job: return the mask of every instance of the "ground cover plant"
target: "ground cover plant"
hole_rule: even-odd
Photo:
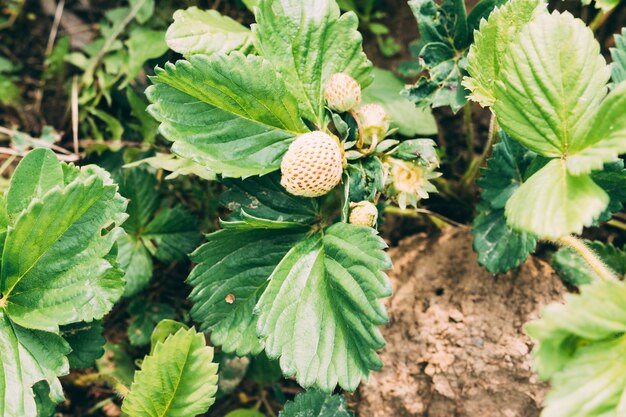
[[[370,388],[399,415],[425,416],[478,415],[454,393],[464,380],[442,379],[440,370],[458,364],[458,349],[470,352],[485,341],[521,352],[536,376],[516,376],[520,386],[530,383],[541,395],[520,409],[523,416],[606,417],[624,414],[625,371],[626,179],[626,6],[614,1],[551,3],[541,0],[420,0],[381,2],[269,0],[189,1],[120,0],[115,2],[42,0],[39,4],[15,1],[4,7],[0,21],[0,120],[2,192],[0,207],[0,413],[4,417],[117,416],[335,417],[373,414],[365,406]],[[415,232],[444,244],[447,230],[471,230],[472,260],[493,275],[478,284],[487,290],[515,276],[510,271],[529,271],[547,281],[555,270],[564,294],[541,294],[552,301],[514,319],[525,335],[515,341],[478,333],[433,357],[414,357],[411,346],[431,337],[422,329],[430,311],[438,311],[435,324],[451,334],[463,323],[473,324],[462,297],[480,301],[478,294],[459,295],[458,308],[448,315],[436,298],[409,306],[421,319],[398,334],[386,330],[408,297],[403,287],[393,296],[408,263],[390,248]],[[388,388],[381,384],[386,345],[406,342],[408,359]],[[453,402],[445,407],[408,388],[413,377]],[[483,415],[516,415],[496,402],[499,392],[516,388],[498,387]],[[507,366],[491,363],[494,381]],[[460,265],[454,276],[441,278],[459,281],[465,270]],[[427,251],[415,247],[413,259]]]

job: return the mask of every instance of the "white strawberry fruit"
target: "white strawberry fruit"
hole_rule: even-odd
[[[350,203],[351,210],[349,218],[349,222],[352,224],[361,226],[372,227],[376,225],[378,215],[378,211],[375,205],[368,201],[362,201],[357,203]]]
[[[306,197],[316,197],[326,194],[340,182],[343,170],[343,154],[337,139],[321,131],[314,131],[299,136],[289,147],[281,162],[281,184],[290,194]]]
[[[361,102],[361,89],[357,81],[348,75],[343,73],[337,73],[332,75],[326,87],[325,94],[325,98],[329,107],[334,110],[340,112],[346,112],[356,107]]]
[[[369,144],[375,141],[383,140],[390,126],[388,116],[383,107],[377,104],[367,104],[359,108],[355,113],[363,132],[364,137],[363,139],[365,144]]]

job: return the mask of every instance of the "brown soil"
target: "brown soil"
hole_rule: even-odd
[[[467,230],[449,228],[434,238],[421,234],[404,240],[390,251],[395,267],[390,275],[394,286],[394,295],[387,301],[391,323],[382,330],[388,345],[381,353],[384,369],[372,375],[368,384],[363,384],[355,399],[358,416],[369,417],[410,416],[417,417],[537,417],[547,386],[537,380],[531,369],[531,342],[522,329],[525,322],[538,316],[539,309],[552,301],[560,299],[566,289],[549,265],[539,259],[530,259],[518,269],[505,275],[494,276],[477,265],[476,257],[471,248],[471,236]]]

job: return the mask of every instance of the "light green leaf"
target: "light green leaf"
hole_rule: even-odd
[[[35,198],[40,198],[47,192],[56,186],[63,186],[63,171],[59,162],[55,154],[49,150],[43,149],[36,149],[26,155],[18,166],[13,174],[9,188],[7,192],[7,211],[9,216],[13,219],[29,206]]]
[[[4,417],[37,417],[36,405],[32,386],[39,381],[46,381],[51,388],[50,397],[59,403],[63,398],[62,387],[57,377],[69,373],[69,366],[66,356],[70,351],[69,345],[59,336],[52,333],[27,329],[13,323],[1,309],[0,312],[0,414]]]
[[[591,30],[580,20],[567,13],[555,12],[551,14],[541,14],[523,28],[516,40],[511,43],[502,59],[500,71],[500,81],[495,83],[496,100],[493,109],[503,130],[530,149],[544,156],[557,157],[573,153],[589,145],[589,141],[584,135],[595,113],[589,110],[598,106],[606,94],[606,84],[610,76],[610,70],[600,52],[600,47]]]
[[[391,295],[390,283],[382,271],[391,268],[391,262],[384,249],[386,245],[373,229],[342,223],[338,223],[319,233],[311,235],[291,249],[272,274],[267,288],[261,297],[256,308],[259,313],[258,333],[263,337],[268,358],[280,358],[281,369],[286,376],[295,376],[299,384],[304,387],[316,386],[330,393],[338,383],[345,390],[355,390],[362,378],[367,378],[369,371],[380,369],[382,364],[375,350],[384,347],[384,341],[376,326],[388,322],[384,307],[378,299]]]
[[[255,409],[239,409],[230,412],[224,417],[265,417],[265,415],[257,410]]]
[[[548,164],[533,175],[516,190],[506,204],[505,211],[508,223],[515,229],[532,233],[542,238],[554,239],[569,234],[580,234],[584,226],[590,226],[593,222],[605,209],[609,202],[609,197],[588,175],[574,176],[567,171],[564,161],[557,159],[552,159]]]
[[[104,345],[106,341],[103,335],[104,328],[101,321],[96,321],[89,323],[81,322],[61,327],[61,334],[72,350],[68,357],[69,363],[72,368],[85,368],[93,366],[96,360],[100,358],[104,353]]]
[[[340,10],[335,0],[300,1],[284,0],[268,0],[260,3],[255,13],[257,22],[252,28],[256,50],[277,68],[284,78],[289,91],[297,98],[303,116],[320,127],[324,119],[324,93],[326,84],[334,73],[345,73],[353,77],[365,89],[371,82],[371,64],[362,50],[362,37],[358,30],[358,19],[352,11],[340,16]]]
[[[259,342],[256,331],[257,318],[254,314],[254,308],[261,294],[266,287],[268,277],[281,260],[297,241],[303,238],[306,229],[301,228],[287,229],[274,229],[271,221],[267,221],[266,227],[256,227],[244,221],[224,223],[223,229],[207,236],[207,243],[199,247],[191,256],[192,261],[198,263],[186,281],[193,287],[190,298],[193,303],[191,314],[194,319],[201,324],[201,330],[211,333],[212,342],[216,345],[221,345],[224,352],[235,352],[239,355],[258,354],[264,346]]]
[[[374,103],[382,105],[385,109],[391,120],[391,127],[396,127],[402,135],[409,137],[413,137],[417,135],[431,135],[436,134],[437,130],[436,122],[429,108],[418,108],[404,96],[400,94],[404,87],[404,83],[399,79],[390,71],[378,68],[374,68],[373,72],[374,80],[372,84],[363,91],[363,103]]]
[[[144,359],[141,370],[136,373],[130,392],[124,401],[122,411],[134,417],[189,417],[205,413],[215,400],[214,396],[217,390],[217,365],[213,363],[213,349],[206,346],[204,335],[192,329],[181,329],[175,334],[170,336],[163,342],[157,344],[153,352]]]
[[[161,56],[167,52],[168,47],[165,41],[165,33],[162,31],[156,31],[141,27],[138,27],[131,31],[129,38],[125,43],[128,50],[128,63],[125,69],[126,77],[120,88],[124,87],[134,79],[140,72],[147,61]]]
[[[496,9],[489,15],[488,20],[481,20],[479,30],[474,35],[474,44],[470,47],[467,59],[469,76],[463,80],[463,85],[471,91],[469,98],[477,102],[484,107],[491,106],[495,103],[494,83],[501,79],[501,61],[515,39],[524,26],[540,14],[545,13],[547,4],[542,0],[511,0],[502,6]]]
[[[264,174],[278,169],[283,154],[296,136],[308,130],[299,116],[297,99],[289,93],[284,81],[269,62],[257,56],[247,56],[234,52],[229,55],[215,54],[210,57],[199,55],[192,56],[189,61],[178,61],[176,65],[166,64],[165,69],[157,69],[157,74],[153,79],[154,85],[147,90],[147,96],[154,103],[148,109],[161,124],[161,133],[174,143],[172,147],[173,152],[199,163],[227,176],[238,177]]]
[[[135,18],[139,24],[143,24],[147,22],[152,16],[154,12],[155,6],[155,0],[129,0],[129,3],[132,9],[138,8],[138,11]],[[116,22],[116,20],[112,18],[112,22]]]
[[[125,219],[126,201],[117,193],[117,189],[106,172],[98,167],[90,167],[64,189],[57,188],[50,191],[39,200],[35,200],[15,221],[8,231],[2,257],[2,293],[6,306],[6,312],[15,323],[35,329],[57,331],[59,325],[98,319],[108,312],[123,290],[122,274],[108,257],[112,247],[121,232],[119,226]]]
[[[223,15],[215,10],[201,10],[194,6],[184,10],[177,10],[173,16],[174,21],[169,27],[166,34],[167,45],[173,50],[187,57],[196,54],[210,55],[214,53],[227,53],[233,51],[245,52],[250,49],[252,43],[250,30],[231,18]]]
[[[570,284],[578,286],[582,284],[586,284],[602,278],[596,274],[587,262],[579,254],[569,247],[561,247],[552,257],[552,262],[555,269],[561,278]],[[585,241],[585,243],[600,259],[607,267],[616,273],[618,277],[623,277],[626,273],[626,246],[621,250],[611,244],[606,244],[596,241]]]
[[[167,180],[171,180],[179,177],[180,176],[195,175],[206,180],[215,180],[216,176],[214,172],[188,158],[180,158],[173,154],[157,153],[156,156],[142,159],[127,165],[125,167],[130,168],[138,166],[145,163],[156,169],[161,169],[171,172],[164,178]]]
[[[168,319],[164,319],[159,322],[155,327],[150,338],[150,344],[151,346],[150,353],[153,353],[155,348],[158,343],[164,342],[167,337],[177,332],[181,329],[188,330],[189,328],[184,324],[177,321]]]
[[[127,234],[122,234],[118,239],[118,253],[117,260],[121,268],[124,272],[125,285],[124,294],[127,297],[137,294],[147,286],[153,275],[153,262],[150,254],[143,244],[141,240]]]
[[[601,170],[605,162],[610,162],[618,160],[619,155],[626,153],[626,114],[624,110],[626,106],[626,83],[622,83],[615,88],[602,102],[595,112],[594,119],[585,127],[584,140],[578,147],[571,150],[571,154],[567,159],[567,167],[570,173],[577,175],[589,173],[593,170]]]
[[[199,231],[197,219],[185,208],[181,205],[161,210],[155,217],[146,227],[141,237],[144,243],[156,258],[163,262],[170,262],[177,260],[186,259],[188,254],[194,250],[201,239]]]
[[[315,390],[310,390],[297,395],[294,401],[291,401],[286,404],[284,410],[280,412],[279,417],[298,417],[302,416],[311,417],[351,417],[355,414],[348,409],[345,399],[342,395],[330,395],[321,391]]]
[[[623,28],[620,34],[615,35],[615,47],[610,49],[612,61],[611,67],[612,71],[612,75],[611,78],[614,85],[620,84],[621,82],[626,81],[626,28]]]

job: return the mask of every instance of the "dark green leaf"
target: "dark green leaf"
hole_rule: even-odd
[[[615,162],[604,164],[604,169],[601,171],[596,171],[592,172],[591,176],[595,183],[599,185],[610,197],[610,201],[606,210],[601,214],[596,223],[604,222],[609,220],[613,214],[619,212],[623,209],[623,205],[626,201],[626,171],[623,160],[619,160]]]
[[[128,308],[131,319],[127,332],[130,343],[135,346],[144,346],[149,344],[151,336],[156,326],[161,320],[168,319],[172,319],[176,316],[173,308],[166,304],[150,302],[144,299],[136,299],[131,302]]]
[[[355,414],[348,409],[345,399],[342,395],[330,395],[318,390],[310,390],[297,395],[294,401],[288,402],[285,406],[284,410],[280,412],[279,417],[299,417],[303,416],[310,417],[351,417]]]
[[[577,286],[589,283],[597,279],[601,279],[591,268],[587,262],[576,252],[572,249],[568,247],[563,247],[556,252],[552,257],[553,266],[563,280],[573,285]],[[618,277],[623,277],[626,273],[626,247],[620,249],[610,244],[606,244],[596,241],[591,241],[585,240],[585,244],[613,271],[617,273]]]
[[[104,329],[101,321],[96,321],[89,323],[81,322],[61,327],[61,332],[63,337],[70,346],[72,350],[68,357],[71,368],[85,368],[93,366],[96,360],[104,355],[104,348],[105,340],[102,334]]]
[[[176,206],[174,207],[161,210],[151,222],[146,227],[142,235],[142,239],[144,243],[151,251],[156,258],[163,262],[170,262],[176,260],[186,259],[188,254],[194,250],[201,239],[197,220],[187,209],[182,206]]]

